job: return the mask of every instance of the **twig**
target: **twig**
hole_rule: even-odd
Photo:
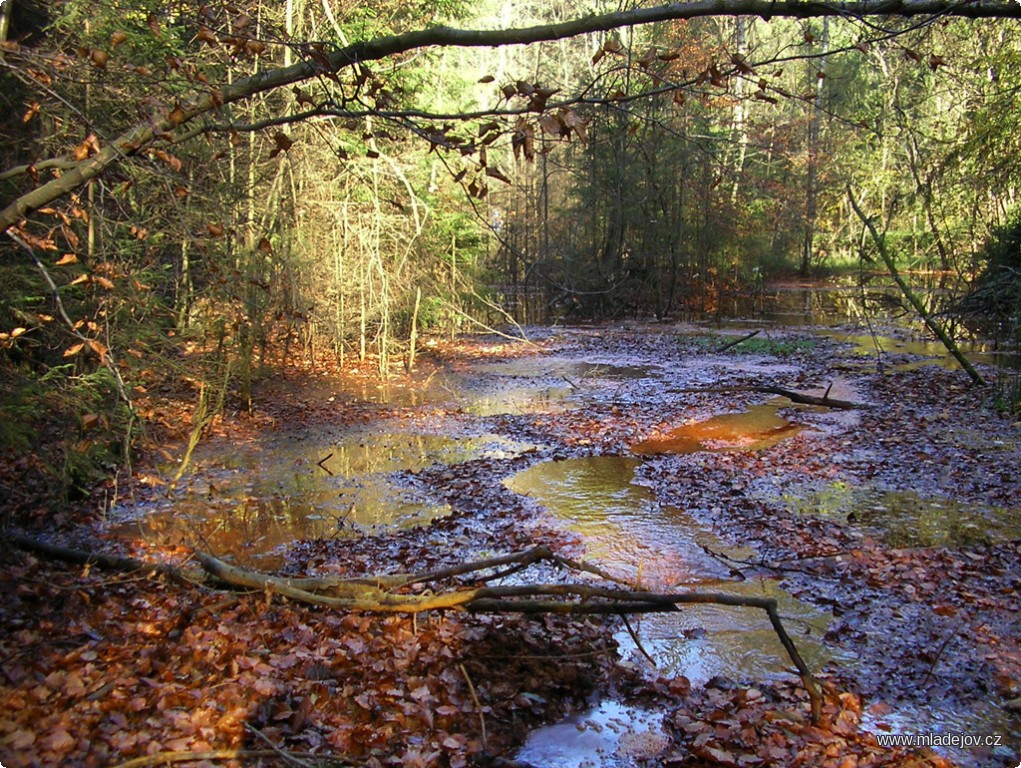
[[[286,763],[297,766],[300,768],[312,768],[312,764],[300,759],[297,756],[282,749],[277,746],[266,736],[260,731],[249,723],[244,723],[245,730],[265,743]]]
[[[487,735],[484,712],[475,690],[474,686],[463,663],[459,667],[468,687],[470,695],[479,715],[481,730],[482,745],[485,752],[488,749],[487,740]]]
[[[619,614],[631,638],[635,644],[638,650],[654,667],[658,666],[655,660],[646,650],[637,634],[633,628],[630,622],[625,614]]]
[[[229,750],[213,750],[197,752],[189,751],[167,751],[132,759],[118,764],[110,768],[154,768],[175,763],[196,762],[207,760],[232,760],[236,759],[270,757],[278,756],[278,750],[263,749],[259,750],[245,749],[233,749]],[[289,753],[293,757],[303,757],[324,760],[330,756],[308,753]],[[347,763],[354,766],[356,763]]]
[[[859,204],[849,184],[846,189],[851,206],[868,231],[891,276],[905,297],[928,327],[966,372],[974,384],[981,386],[985,384],[983,377],[974,367],[940,323],[936,320],[900,274],[893,257],[886,245],[885,234],[881,235],[877,230],[870,217],[866,216]]]
[[[333,452],[331,452],[323,458],[318,461],[317,464],[322,470],[331,476],[334,476],[334,473],[325,466],[325,463],[330,460],[334,456]]]
[[[548,547],[537,547],[532,550],[416,576],[382,576],[353,581],[290,579],[238,568],[200,551],[194,554],[212,581],[238,587],[261,590],[308,604],[355,611],[416,614],[424,611],[456,609],[479,613],[500,613],[582,615],[619,615],[634,613],[677,611],[684,604],[715,604],[756,608],[766,611],[778,637],[798,671],[811,702],[813,722],[820,723],[822,701],[818,684],[782,624],[775,599],[714,592],[659,593],[584,583],[527,584],[411,594],[402,594],[384,589],[379,585],[403,586],[434,579],[437,573],[455,575],[512,563],[550,559],[565,565],[569,560],[553,557]],[[149,565],[130,559],[59,550],[56,554],[64,560],[71,555],[101,565],[110,565],[121,570],[151,568],[185,580],[195,581],[194,575],[169,565]],[[326,581],[335,595],[317,594],[302,587],[323,588]],[[24,548],[39,544],[16,536],[13,541]]]
[[[717,387],[672,389],[668,391],[682,393],[714,393],[737,392],[759,392],[778,395],[788,398],[794,403],[819,406],[843,410],[850,410],[863,407],[857,403],[828,397],[829,387],[823,397],[814,396],[771,385],[743,386],[736,385]]]
[[[942,655],[949,643],[958,633],[966,621],[962,618],[944,640],[934,656],[933,660],[921,682],[918,688],[924,688],[925,684],[929,681],[936,666],[942,658]]]
[[[761,333],[761,329],[752,332],[742,337],[732,341],[713,351],[716,354],[721,354],[738,345],[756,336]]]

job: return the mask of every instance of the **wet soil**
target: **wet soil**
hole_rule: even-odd
[[[352,574],[418,571],[543,544],[574,558],[588,557],[583,535],[562,524],[542,504],[507,487],[505,480],[541,464],[608,456],[626,457],[651,498],[684,513],[715,537],[707,556],[721,573],[750,582],[767,580],[832,616],[821,642],[858,661],[822,671],[832,692],[823,729],[807,724],[805,696],[795,679],[714,677],[703,681],[618,660],[619,621],[444,614],[418,618],[335,615],[259,595],[222,595],[142,577],[116,577],[9,553],[0,596],[3,617],[0,744],[4,765],[104,765],[162,751],[265,750],[239,764],[286,764],[280,752],[339,755],[356,765],[493,765],[514,755],[532,729],[609,696],[664,714],[661,738],[626,765],[940,765],[933,753],[879,747],[872,733],[899,728],[898,712],[966,711],[979,732],[1002,736],[1002,745],[952,754],[961,765],[1016,765],[1020,724],[1009,703],[1021,695],[1021,547],[1010,515],[1021,506],[1019,425],[991,409],[989,392],[971,387],[962,373],[935,366],[878,371],[837,342],[809,333],[770,331],[771,339],[793,341],[781,354],[707,353],[700,329],[635,323],[534,332],[532,346],[483,337],[431,344],[416,373],[381,392],[369,380],[284,371],[262,387],[255,416],[236,414],[217,424],[206,449],[222,457],[312,440],[315,450],[297,460],[310,469],[328,432],[334,446],[353,432],[368,436],[396,432],[502,442],[513,450],[464,454],[449,462],[403,464],[389,472],[403,489],[443,511],[414,528],[343,517],[351,501],[345,498],[328,535],[272,550],[285,574]],[[850,413],[774,404],[780,439],[739,451],[731,433],[696,439],[671,452],[632,449],[666,441],[684,426],[762,406],[770,397],[747,392],[690,392],[696,387],[774,385],[858,401],[865,407]],[[893,542],[873,509],[888,493],[923,499],[910,530],[931,507],[971,510],[967,534]],[[182,559],[212,539],[187,528],[127,530],[100,524],[76,540],[158,559]],[[157,471],[150,469],[132,491],[135,504],[149,510],[168,493]],[[190,493],[235,510],[240,500],[200,474]],[[265,531],[246,531],[236,555],[264,545]],[[251,508],[263,509],[270,492],[252,485],[245,491]],[[826,503],[845,488],[868,502]],[[563,579],[553,568],[538,569],[531,581]]]

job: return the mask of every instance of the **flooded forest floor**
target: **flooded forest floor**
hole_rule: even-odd
[[[216,422],[180,486],[169,488],[173,467],[142,466],[105,519],[68,526],[55,540],[68,545],[181,564],[198,548],[250,567],[297,575],[359,575],[425,571],[542,545],[660,592],[703,589],[778,596],[788,629],[828,687],[825,726],[810,725],[806,694],[753,618],[704,613],[685,623],[559,616],[477,615],[451,611],[414,616],[347,613],[300,605],[270,594],[216,591],[143,574],[116,574],[7,550],[0,579],[0,762],[6,765],[146,766],[192,758],[198,765],[503,766],[1014,766],[1019,760],[1021,691],[1021,424],[995,412],[990,388],[973,388],[963,373],[895,351],[878,361],[827,334],[774,330],[720,353],[740,332],[637,323],[535,331],[530,345],[490,336],[431,341],[412,375],[378,386],[367,376],[287,368],[264,380],[252,415],[233,413]],[[636,708],[611,727],[619,737],[542,761],[541,727],[609,701]],[[876,734],[933,732],[994,737],[977,748],[938,750],[879,746]],[[767,385],[860,403],[853,411],[809,406],[741,388]],[[570,575],[541,565],[515,582],[556,582]]]

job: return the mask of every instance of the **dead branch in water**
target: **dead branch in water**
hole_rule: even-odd
[[[756,336],[761,333],[761,329],[752,332],[746,335],[729,342],[715,350],[715,354],[721,354],[738,345]]]
[[[829,390],[821,397],[806,394],[771,385],[760,385],[756,386],[736,386],[674,389],[669,391],[680,393],[717,393],[740,392],[758,392],[783,396],[798,404],[810,405],[845,410],[850,410],[863,407],[861,404],[829,397]]]
[[[123,571],[149,571],[192,583],[202,582],[210,586],[248,589],[275,594],[302,603],[336,609],[377,613],[416,613],[433,610],[457,609],[477,613],[561,614],[566,615],[623,615],[637,613],[678,611],[685,604],[711,604],[755,608],[765,611],[777,636],[797,670],[810,699],[813,722],[821,720],[822,702],[821,688],[781,622],[776,599],[714,592],[659,593],[591,583],[524,584],[509,586],[453,586],[442,592],[427,588],[419,592],[396,591],[474,573],[475,584],[483,584],[495,577],[482,572],[514,566],[524,567],[545,560],[573,572],[594,570],[586,566],[555,555],[547,546],[418,574],[386,574],[348,579],[335,577],[289,578],[237,567],[204,552],[194,552],[203,569],[199,571],[165,564],[150,564],[131,558],[85,552],[44,543],[8,531],[7,540],[19,548],[59,560]]]

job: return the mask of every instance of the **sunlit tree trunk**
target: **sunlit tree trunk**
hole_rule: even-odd
[[[826,55],[829,51],[829,19],[825,16],[822,20],[822,39],[821,43],[823,56],[819,60],[818,68],[814,74],[814,99],[809,124],[807,146],[806,198],[805,220],[800,271],[801,276],[809,276],[814,248],[815,233],[818,211],[818,164],[820,148],[820,133],[823,110],[822,100],[826,73]]]
[[[731,196],[731,203],[736,205],[746,158],[749,138],[746,127],[746,109],[747,83],[740,74],[733,79],[734,87],[735,104],[733,118],[733,132],[737,145],[737,149],[733,169],[734,178]],[[753,19],[743,16],[735,16],[734,23],[735,55],[744,61],[747,56],[748,50],[747,34],[749,26],[754,23]]]

